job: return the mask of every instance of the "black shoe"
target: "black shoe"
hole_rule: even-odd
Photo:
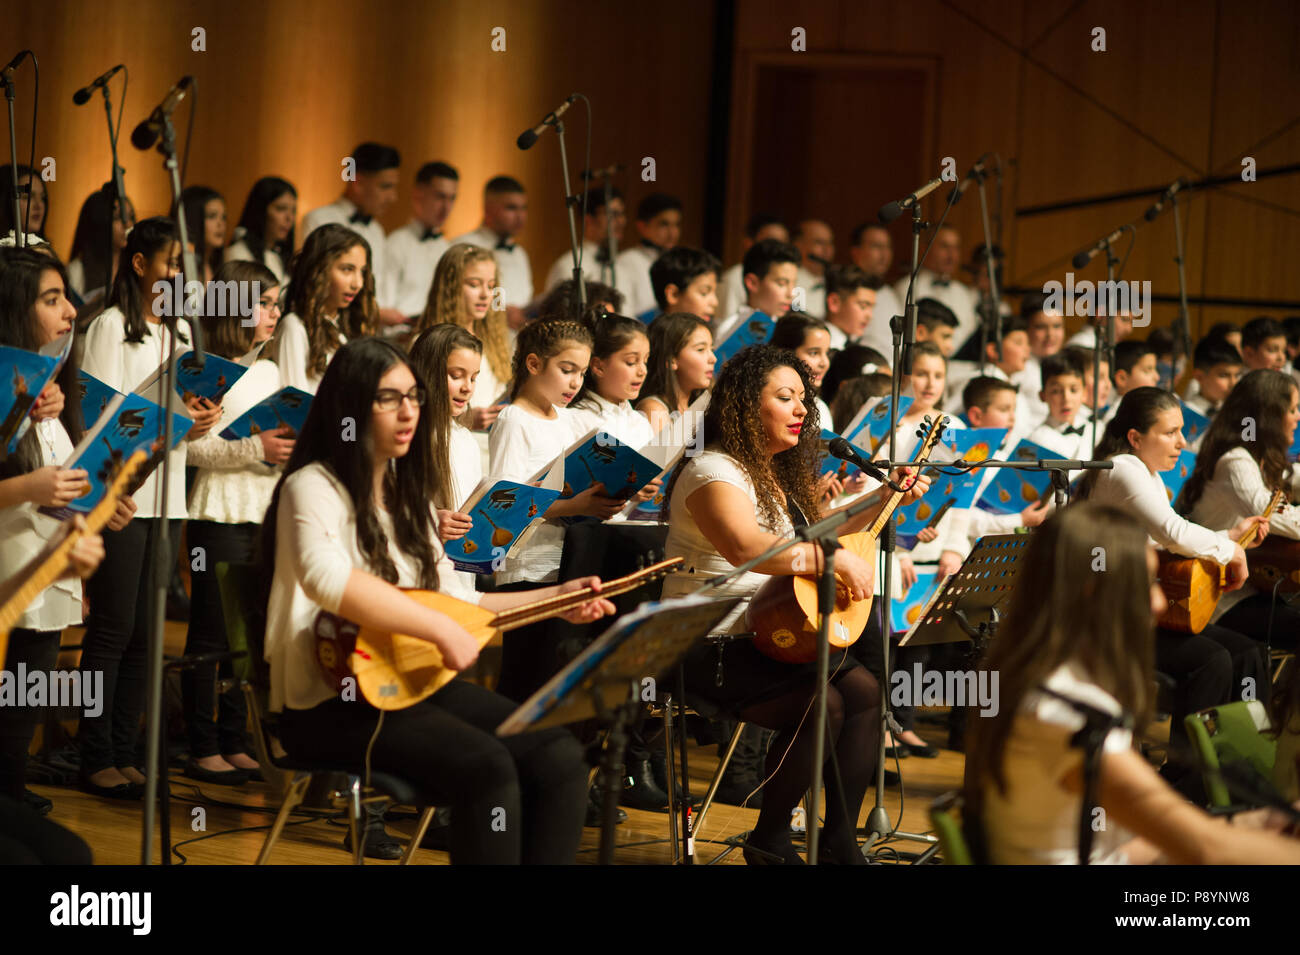
[[[928,745],[917,746],[917,744],[904,744],[907,748],[910,755],[926,759],[931,759],[936,758],[939,754],[938,748]]]
[[[662,811],[667,809],[669,798],[666,792],[656,784],[649,759],[628,764],[624,787],[619,804],[632,808],[650,811]]]
[[[758,788],[760,782],[756,779],[728,780],[724,779],[715,794],[715,801],[738,806],[743,804],[745,808],[756,809],[762,809],[762,790]]]
[[[885,757],[890,759],[897,758],[908,758],[914,751],[908,744],[902,743],[896,743],[892,746],[887,746],[884,751]]]
[[[249,777],[248,771],[240,769],[221,771],[208,770],[199,765],[197,761],[191,759],[184,768],[183,773],[186,777],[204,782],[235,786],[242,785],[248,781]]]
[[[601,828],[603,820],[603,794],[594,786],[590,792],[584,822],[584,828]],[[628,817],[626,812],[621,808],[617,810],[616,824],[620,825],[625,822]]]
[[[772,847],[754,844],[747,842],[742,848],[742,853],[747,865],[806,865],[806,862],[790,842],[778,847]]]
[[[79,782],[79,786],[84,792],[104,798],[123,800],[138,800],[143,797],[144,787],[138,784],[128,782],[112,786],[103,786],[92,783],[88,777],[82,776]]]
[[[53,802],[47,798],[40,795],[28,789],[24,788],[22,799],[23,804],[40,815],[44,816],[50,813],[53,807]]]
[[[364,857],[369,858],[389,861],[399,859],[404,851],[402,845],[388,833],[385,828],[381,825],[369,825],[363,830],[364,836]],[[350,830],[345,836],[343,843],[345,850],[351,853],[353,849]]]

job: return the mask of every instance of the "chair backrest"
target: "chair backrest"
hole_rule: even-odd
[[[945,864],[950,865],[973,865],[973,859],[964,834],[960,818],[964,800],[959,792],[951,791],[936,798],[931,804],[930,813],[932,824],[939,839]]]
[[[1266,708],[1261,701],[1238,701],[1210,708],[1186,716],[1185,725],[1201,765],[1206,790],[1212,806],[1227,807],[1235,802],[1219,771],[1224,764],[1245,763],[1265,781],[1271,780],[1276,755],[1277,741],[1263,733],[1271,727]]]

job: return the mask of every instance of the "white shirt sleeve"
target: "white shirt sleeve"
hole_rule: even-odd
[[[279,335],[279,349],[277,363],[279,367],[282,387],[295,387],[314,394],[315,389],[308,377],[307,366],[309,351],[308,337],[302,321],[295,315],[290,315],[282,322]]]
[[[1270,502],[1272,491],[1264,484],[1259,467],[1247,452],[1227,454],[1218,462],[1213,479],[1215,483],[1225,484],[1234,501],[1237,512],[1248,516],[1262,514]],[[1292,539],[1300,539],[1300,510],[1292,506],[1273,511],[1269,523],[1270,531]]]
[[[1187,520],[1175,512],[1159,479],[1153,480],[1145,465],[1133,455],[1120,455],[1113,459],[1114,470],[1100,473],[1098,485],[1107,485],[1101,501],[1112,503],[1135,516],[1158,547],[1184,556],[1209,558],[1225,566],[1234,556],[1235,544],[1228,537]]]
[[[277,547],[288,547],[294,576],[299,586],[312,602],[333,613],[338,612],[354,563],[340,536],[351,522],[347,520],[347,506],[340,498],[337,490],[325,476],[303,471],[284,483],[279,506]]]
[[[492,478],[525,482],[533,478],[533,473],[525,473],[526,461],[528,415],[521,413],[507,414],[503,412],[494,424],[489,434],[489,474]]]
[[[113,309],[103,313],[91,323],[86,333],[81,366],[86,372],[118,391],[128,392],[132,389],[125,383],[126,370],[125,366],[124,329],[118,310]]]
[[[253,436],[241,439],[230,440],[219,437],[220,425],[199,438],[188,442],[186,466],[222,470],[240,469],[262,460],[263,450],[260,438]]]

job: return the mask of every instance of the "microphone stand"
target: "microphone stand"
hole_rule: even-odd
[[[161,431],[164,453],[161,466],[160,494],[162,501],[162,513],[152,558],[154,592],[149,644],[146,749],[146,783],[142,832],[142,865],[151,865],[159,776],[163,777],[162,864],[170,865],[170,824],[165,750],[162,744],[163,725],[161,715],[166,597],[171,574],[168,518],[167,511],[171,474],[172,419],[175,397],[177,315],[171,314],[166,366],[159,380],[164,411]],[[183,262],[181,309],[187,319],[192,318],[189,295],[184,294],[185,276],[201,275],[189,245],[188,231],[180,201],[181,187],[174,128],[170,113],[163,111],[162,116],[162,137],[158,148],[165,158],[164,166],[169,172],[173,203],[176,211]],[[198,321],[190,321],[194,358],[201,369],[204,358],[201,327]]]
[[[1096,323],[1096,308],[1092,316],[1095,332],[1095,346],[1093,352],[1093,364],[1094,378],[1092,390],[1092,417],[1091,424],[1093,449],[1097,448],[1100,410],[1098,406],[1099,398],[1100,359],[1104,353],[1110,369],[1115,335],[1115,302],[1108,302],[1106,306],[1106,321],[1100,325]],[[1103,243],[1107,262],[1107,288],[1113,292],[1118,260],[1114,253],[1113,246],[1108,237]]]
[[[1181,218],[1177,192],[1169,198],[1173,208],[1176,249],[1175,261],[1177,266],[1179,289],[1179,317],[1175,334],[1174,367],[1169,389],[1173,390],[1178,377],[1177,362],[1180,351],[1187,362],[1191,362],[1193,353],[1190,335],[1190,322],[1185,272],[1184,251],[1184,238],[1181,226]]]
[[[580,322],[586,310],[586,292],[582,268],[582,257],[574,215],[574,208],[579,202],[578,197],[572,194],[565,139],[565,127],[562,120],[556,119],[554,125],[559,143],[564,184],[566,215],[569,229],[573,267],[573,277],[578,297],[578,313],[573,319]],[[582,203],[585,207],[585,191]]]
[[[3,83],[7,106],[11,161],[11,196],[16,248],[26,247],[26,227],[20,212],[20,191],[18,183],[18,160],[15,121],[15,85],[8,76],[0,73],[0,83]],[[30,175],[35,176],[34,169]]]
[[[988,291],[984,297],[986,314],[981,325],[980,358],[981,375],[987,365],[987,346],[989,323],[994,324],[994,339],[999,360],[1002,358],[1000,297],[993,263],[994,247],[985,188],[986,172],[981,168],[976,168],[971,174],[977,184],[980,201],[982,222],[985,240],[985,254],[989,285]]]
[[[117,144],[118,136],[113,121],[110,95],[106,83],[99,87],[103,97],[108,127],[112,167],[110,179],[117,194],[118,216],[125,230],[127,221],[126,200],[123,175],[124,171],[119,163]],[[112,283],[112,272],[114,265],[114,258],[112,216],[110,215],[107,239],[108,245],[108,253],[107,260],[110,274],[107,278],[107,286],[104,291],[104,301],[107,302]]]

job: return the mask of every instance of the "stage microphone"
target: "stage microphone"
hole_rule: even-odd
[[[888,203],[880,208],[878,215],[880,222],[886,224],[893,221],[905,211],[913,207],[924,197],[942,185],[943,179],[935,178],[930,181],[913,193],[901,200]]]
[[[882,483],[888,483],[888,477],[885,473],[868,461],[861,457],[847,440],[842,437],[837,437],[829,442],[828,452],[834,457],[852,464]]]
[[[1179,177],[1169,186],[1155,203],[1144,214],[1145,221],[1149,222],[1157,218],[1164,208],[1167,202],[1171,201],[1179,191],[1188,187],[1188,181],[1183,177]]]
[[[955,205],[959,202],[967,188],[985,174],[984,163],[992,153],[986,153],[979,158],[966,175],[950,193],[950,205]]]
[[[549,124],[553,125],[577,99],[577,94],[571,94],[555,111],[544,117],[540,123],[520,134],[516,141],[517,147],[524,151],[532,147]]]
[[[619,162],[614,162],[602,168],[593,170],[583,170],[582,177],[584,181],[589,181],[595,179],[609,178],[623,171],[625,167],[623,163]]]
[[[130,141],[136,149],[147,150],[155,144],[161,134],[164,115],[168,116],[183,99],[193,82],[193,77],[188,75],[183,77],[171,88],[162,102],[154,111],[133,130]]]
[[[24,49],[17,54],[0,72],[0,78],[3,82],[8,83],[12,74],[21,63],[23,59],[33,52],[29,49]]]
[[[75,105],[82,105],[89,101],[94,91],[106,85],[113,76],[124,68],[123,64],[118,64],[97,78],[93,82],[74,93],[73,101]]]
[[[1095,256],[1109,245],[1117,241],[1128,226],[1121,226],[1086,250],[1080,252],[1072,260],[1073,267],[1077,269],[1085,267]]]

